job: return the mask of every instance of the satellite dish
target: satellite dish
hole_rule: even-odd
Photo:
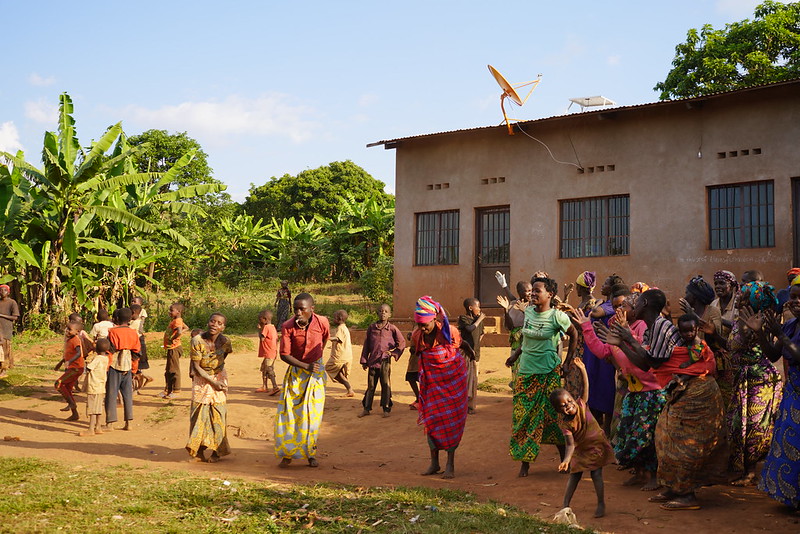
[[[541,73],[535,80],[514,86],[508,82],[504,76],[496,69],[492,66],[488,64],[488,69],[496,81],[503,91],[500,98],[502,113],[508,129],[509,135],[514,135],[512,124],[506,113],[504,106],[504,102],[507,97],[510,100],[519,106],[523,106],[541,80]],[[528,86],[532,86],[523,100],[515,89],[522,87]]]

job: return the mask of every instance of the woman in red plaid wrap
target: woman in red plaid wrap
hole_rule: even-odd
[[[467,416],[468,402],[467,381],[468,377],[466,361],[460,350],[462,340],[457,328],[450,325],[446,314],[440,305],[429,296],[418,299],[415,315],[415,321],[418,327],[412,335],[412,344],[419,356],[419,407],[418,424],[423,425],[431,452],[431,465],[422,475],[440,474],[439,451],[447,450],[447,462],[442,478],[454,478],[454,455],[462,437]]]

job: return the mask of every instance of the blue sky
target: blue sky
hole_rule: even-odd
[[[204,147],[216,178],[226,183],[234,199],[242,202],[251,184],[261,185],[271,178],[350,158],[394,191],[394,151],[366,147],[367,143],[385,139],[500,123],[499,89],[485,66],[492,63],[513,83],[532,80],[541,72],[542,81],[523,108],[511,107],[511,117],[531,119],[564,113],[571,97],[603,95],[625,106],[658,100],[652,86],[664,79],[671,66],[675,45],[684,40],[688,30],[708,23],[719,29],[729,22],[751,17],[758,0],[674,0],[670,2],[620,1],[594,2],[486,1],[326,2],[247,1],[233,2],[143,0],[122,5],[105,2],[2,1],[4,56],[0,85],[0,150],[25,149],[27,159],[38,164],[44,130],[55,131],[58,94],[66,91],[73,97],[78,133],[84,146],[118,120],[130,136],[152,128],[188,133]]]

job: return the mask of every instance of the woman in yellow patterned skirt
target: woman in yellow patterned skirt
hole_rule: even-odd
[[[227,401],[227,375],[224,368],[225,358],[232,352],[231,343],[222,333],[225,329],[226,317],[220,313],[213,313],[209,318],[207,330],[191,339],[191,363],[193,379],[190,421],[190,435],[186,447],[191,456],[201,461],[215,462],[230,452],[226,434]],[[205,449],[212,451],[210,457],[205,458]]]

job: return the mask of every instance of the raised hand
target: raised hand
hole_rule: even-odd
[[[627,316],[624,310],[620,307],[615,310],[615,323],[624,327],[628,327]]]
[[[498,295],[496,298],[497,303],[506,310],[510,309],[510,304],[508,298],[504,295]]]
[[[778,315],[772,310],[767,310],[764,314],[764,323],[767,329],[773,336],[777,337],[782,334],[782,329]]]
[[[507,287],[507,283],[505,275],[501,272],[500,271],[496,271],[495,276],[496,279],[499,284],[502,288],[506,288]]]
[[[572,311],[571,314],[573,318],[577,323],[581,325],[591,321],[591,319],[584,313],[582,309],[578,308]]]
[[[518,310],[524,312],[527,307],[527,303],[521,300],[516,300],[513,306],[513,307]]]
[[[607,344],[611,345],[618,346],[622,344],[622,339],[616,334],[610,330],[600,321],[594,322],[594,327],[597,337],[602,341]]]
[[[563,292],[564,296],[563,300],[566,301],[569,296],[573,290],[574,288],[574,283],[570,283],[568,284],[564,284]]]
[[[624,341],[628,343],[634,341],[631,331],[626,327],[616,324],[611,327],[613,332],[617,335]]]
[[[749,312],[744,314],[740,315],[743,319],[746,326],[755,332],[759,332],[763,327],[764,323],[764,319],[762,313],[753,313],[753,311],[748,308]]]
[[[679,304],[681,309],[684,313],[691,314],[695,314],[695,312],[691,305],[684,298],[680,298],[679,300]]]

